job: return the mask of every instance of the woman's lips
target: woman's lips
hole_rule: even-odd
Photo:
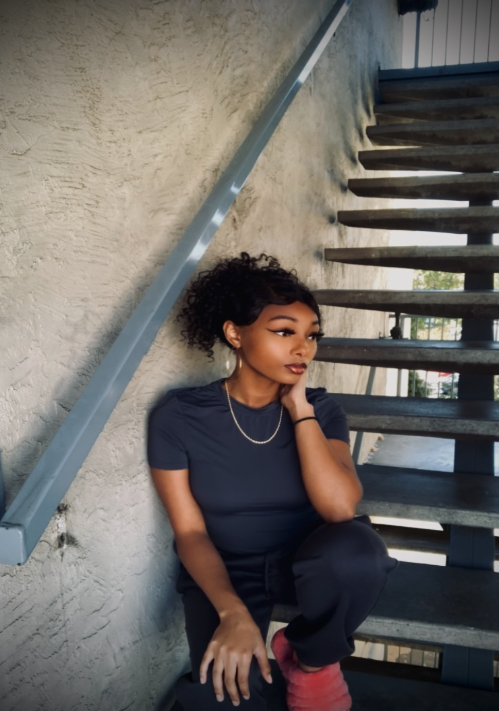
[[[294,374],[298,374],[300,375],[304,373],[307,367],[308,366],[304,363],[293,363],[295,364],[291,364],[284,366]]]

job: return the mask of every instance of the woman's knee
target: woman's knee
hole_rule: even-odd
[[[175,688],[177,698],[186,711],[210,711],[214,709],[221,711],[235,708],[225,688],[224,690],[224,702],[218,702],[215,694],[212,677],[213,663],[208,670],[207,678],[204,684],[199,683],[199,676],[191,673],[186,674],[176,681]],[[253,658],[250,668],[248,680],[250,695],[249,701],[240,697],[240,708],[250,711],[263,711],[267,708],[266,701],[263,695],[263,678],[257,661]]]
[[[325,574],[341,581],[356,583],[360,581],[364,584],[375,584],[378,579],[384,581],[387,572],[395,566],[396,562],[388,556],[386,547],[380,536],[372,528],[367,516],[345,522],[331,524],[327,523],[315,530],[303,543],[297,551],[293,567],[295,574],[300,574],[305,568],[308,572],[315,571],[321,578]]]

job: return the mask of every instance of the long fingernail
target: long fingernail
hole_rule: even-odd
[[[222,702],[224,697],[222,695],[218,694],[216,695],[217,701]]]
[[[268,675],[266,678],[268,682],[268,683],[272,683],[273,680],[272,679],[271,675]]]

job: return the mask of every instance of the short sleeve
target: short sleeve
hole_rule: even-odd
[[[316,388],[307,399],[314,405],[314,411],[323,432],[327,439],[335,439],[343,441],[350,445],[349,428],[346,413],[338,402],[323,388]]]
[[[147,456],[150,467],[167,470],[184,469],[188,468],[188,458],[184,442],[184,421],[180,404],[177,398],[173,393],[169,393],[152,412],[149,418],[148,429]]]

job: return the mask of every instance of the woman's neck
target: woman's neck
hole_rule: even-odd
[[[257,408],[261,408],[279,399],[279,383],[258,377],[251,377],[249,373],[237,375],[235,371],[225,380],[225,387],[229,390],[230,397],[250,407]]]

